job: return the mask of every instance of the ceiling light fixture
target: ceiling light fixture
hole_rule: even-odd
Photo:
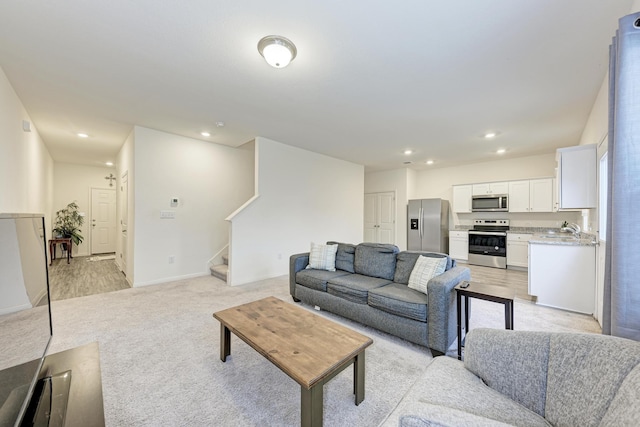
[[[77,133],[77,136],[81,138],[88,138],[88,134],[84,133]]]
[[[259,41],[257,46],[259,52],[264,58],[268,64],[276,68],[284,68],[297,56],[297,50],[294,44],[289,40],[281,36],[271,35],[263,38]]]
[[[506,151],[506,149],[499,149],[495,152],[498,154],[504,154]]]
[[[426,163],[427,165],[431,165],[435,163],[434,162],[433,160],[427,160]]]
[[[225,122],[223,121],[217,121],[216,124],[217,127],[223,127],[225,126]]]
[[[405,150],[404,153],[405,155],[409,155],[413,153],[413,151],[409,149]]]
[[[114,165],[113,162],[109,161],[104,164],[107,166],[112,166]]]
[[[205,131],[201,132],[201,135],[205,137],[209,137],[210,135],[210,133]]]
[[[494,132],[489,132],[484,135],[484,138],[489,139],[496,137],[498,135]]]

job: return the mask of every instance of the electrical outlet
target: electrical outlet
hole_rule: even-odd
[[[169,264],[173,264],[175,261],[175,257],[174,255],[170,255],[168,258],[168,262]]]

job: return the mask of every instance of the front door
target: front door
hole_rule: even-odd
[[[91,254],[110,253],[115,252],[116,246],[116,193],[115,189],[92,189],[91,198],[92,205],[91,216]]]

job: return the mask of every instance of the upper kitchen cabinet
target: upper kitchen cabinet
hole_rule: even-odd
[[[559,209],[584,209],[595,208],[597,205],[597,188],[596,171],[597,165],[596,144],[591,144],[558,149],[556,154],[557,162],[557,174],[558,196]]]
[[[474,186],[470,185],[457,185],[453,186],[453,202],[452,206],[455,213],[471,213],[472,211],[471,201],[472,197],[472,187]]]
[[[553,178],[543,178],[541,179],[514,181],[509,182],[509,212],[553,212]]]
[[[472,195],[508,194],[509,186],[509,182],[494,182],[490,183],[472,184]]]

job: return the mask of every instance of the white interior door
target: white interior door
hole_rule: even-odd
[[[395,196],[393,192],[388,192],[384,193],[379,193],[377,199],[378,227],[378,238],[377,243],[382,243],[395,244]]]
[[[395,244],[395,196],[394,192],[385,192],[383,193],[369,193],[365,194],[364,203],[364,241],[366,242]]]
[[[121,242],[121,249],[119,263],[122,271],[126,274],[127,269],[128,243],[128,172],[126,172],[121,176],[120,191],[120,195],[119,199],[120,203],[120,218],[121,232],[120,236]]]
[[[115,252],[116,246],[116,193],[115,189],[92,189],[91,192],[91,254],[110,253]]]
[[[376,211],[377,199],[376,194],[365,194],[364,201],[364,242],[377,242]]]

